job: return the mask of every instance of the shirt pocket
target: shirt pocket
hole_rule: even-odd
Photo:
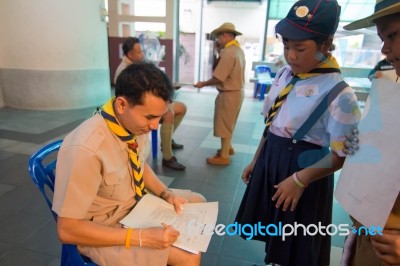
[[[116,194],[117,190],[118,191],[122,184],[123,174],[123,170],[119,170],[105,176],[104,181],[101,186],[98,195],[107,198],[115,198]]]

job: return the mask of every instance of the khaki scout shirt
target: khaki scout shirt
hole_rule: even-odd
[[[53,202],[53,210],[61,217],[92,220],[105,225],[114,225],[132,209],[135,203],[134,195],[135,195],[134,185],[132,181],[132,172],[129,161],[127,145],[116,137],[109,129],[101,115],[96,114],[66,136],[59,152],[56,169],[56,175],[55,190]]]
[[[220,60],[216,68],[212,75],[223,83],[217,86],[217,89],[221,91],[235,91],[242,90],[244,86],[245,80],[245,56],[243,51],[240,47],[234,46],[229,46],[229,47],[222,49],[220,55]]]

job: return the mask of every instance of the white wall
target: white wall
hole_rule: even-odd
[[[107,26],[100,14],[100,9],[104,7],[104,0],[28,0],[0,0],[0,34],[1,38],[0,47],[0,78],[2,101],[5,106],[17,108],[38,110],[81,108],[102,105],[111,95],[108,58]]]
[[[108,54],[106,24],[100,20],[99,12],[103,0],[71,0],[65,1],[43,0],[1,0],[0,15],[0,35],[3,39],[0,43],[0,68],[34,69],[41,70],[51,69],[56,70],[73,69],[108,68]],[[91,53],[80,53],[90,49]]]
[[[210,32],[225,22],[230,22],[235,24],[237,30],[243,33],[245,38],[259,38],[263,36],[266,13],[266,5],[264,1],[263,4],[255,3],[229,2],[223,2],[219,3],[211,3],[204,6],[203,29],[205,33]]]

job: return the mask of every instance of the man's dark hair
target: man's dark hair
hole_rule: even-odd
[[[165,101],[168,102],[172,101],[172,97],[174,92],[171,82],[164,72],[163,72],[152,63],[146,62],[138,62],[130,65],[120,73],[117,79],[115,89],[115,97],[124,96],[131,105],[143,105],[143,97],[145,93],[150,93],[157,97],[161,98]]]
[[[133,48],[136,43],[139,43],[140,45],[140,40],[138,38],[134,37],[128,37],[123,43],[122,48],[124,55],[127,55]]]

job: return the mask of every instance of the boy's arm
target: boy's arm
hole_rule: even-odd
[[[384,230],[382,235],[377,235],[371,238],[371,242],[375,252],[378,258],[387,264],[392,265],[400,265],[400,230]]]

